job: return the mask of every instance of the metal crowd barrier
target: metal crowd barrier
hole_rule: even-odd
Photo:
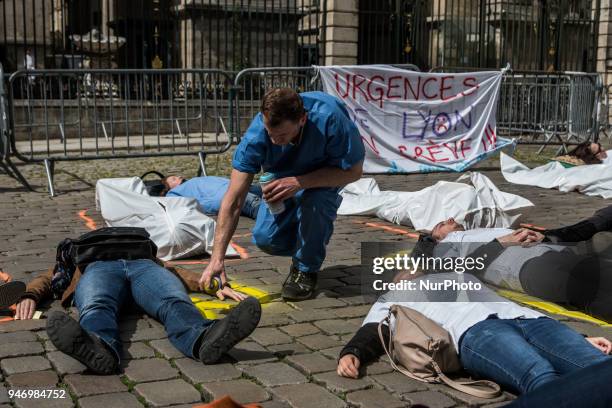
[[[31,187],[16,166],[11,162],[11,152],[9,114],[8,110],[7,95],[5,85],[6,78],[1,63],[0,65],[0,167],[9,176],[18,180],[27,188],[31,190]]]
[[[234,120],[232,116],[232,78],[227,72],[211,69],[115,70],[39,70],[19,71],[9,76],[8,85],[12,153],[24,162],[43,162],[47,172],[50,193],[54,195],[53,184],[54,162],[59,161],[181,155],[199,155],[202,168],[205,154],[223,153],[231,146]]]
[[[236,91],[235,106],[235,115],[236,121],[235,132],[236,140],[238,140],[254,116],[259,112],[261,100],[267,90],[276,87],[289,87],[299,92],[314,91],[322,91],[322,84],[320,79],[317,75],[316,69],[312,67],[272,67],[268,68],[251,68],[240,71],[235,78],[234,87]],[[420,71],[417,66],[410,64],[396,64],[392,66],[408,70]]]
[[[503,75],[497,111],[497,129],[500,136],[516,137],[519,144],[527,144],[540,145],[539,154],[548,146],[559,146],[557,153],[565,149],[567,145],[577,144],[589,140],[597,140],[600,128],[598,113],[601,109],[601,98],[603,87],[600,76],[596,73],[564,72],[514,71],[509,70]],[[479,69],[463,68],[445,68],[431,70],[437,72],[462,72]]]
[[[181,155],[198,155],[203,171],[205,154],[223,153],[237,140],[259,110],[261,100],[267,90],[273,87],[289,87],[301,92],[323,89],[314,67],[248,68],[235,74],[215,69],[111,70],[34,70],[16,72],[0,83],[0,109],[4,108],[0,125],[0,156],[3,168],[27,184],[10,161],[11,156],[26,162],[43,162],[46,169],[50,194],[54,194],[53,180],[54,162],[62,161]],[[540,150],[549,145],[559,145],[561,150],[567,145],[591,139],[596,140],[602,128],[600,117],[604,101],[603,85],[598,75],[572,72],[553,73],[510,71],[503,76],[497,115],[499,135],[518,137],[519,143],[543,145]],[[415,65],[395,65],[404,69],[420,71]],[[445,69],[450,72],[470,70],[470,68]]]

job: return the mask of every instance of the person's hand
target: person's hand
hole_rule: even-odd
[[[225,273],[223,260],[219,261],[211,261],[205,268],[199,281],[199,287],[203,292],[205,288],[210,288],[211,281],[212,277],[216,276],[220,277],[222,282],[225,283],[227,282],[227,277]]]
[[[337,374],[343,377],[358,379],[359,373],[360,361],[358,357],[352,354],[346,354],[339,360],[337,370]]]
[[[247,297],[245,294],[238,292],[234,290],[228,286],[226,286],[222,289],[221,289],[216,292],[216,296],[221,300],[225,300],[226,296],[234,300],[239,302],[243,300]]]
[[[605,354],[609,354],[612,350],[612,341],[611,343],[608,339],[601,337],[588,337],[585,339],[595,347],[600,350]]]
[[[536,234],[543,235],[528,229],[521,228],[516,230],[509,234],[496,239],[504,246],[529,245],[535,242],[540,242],[535,240],[539,239]]]
[[[24,298],[16,305],[16,309],[15,320],[27,320],[32,318],[36,310],[36,301],[30,298]]]
[[[303,189],[296,177],[286,177],[284,178],[276,179],[262,186],[263,198],[265,201],[273,203],[278,201],[282,201],[294,196],[299,190]]]
[[[529,234],[525,241],[527,243],[539,243],[543,241],[545,237],[544,234],[541,233],[537,231],[532,230],[528,230]]]

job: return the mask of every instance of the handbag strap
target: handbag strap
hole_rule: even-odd
[[[462,381],[456,381],[449,378],[443,373],[436,362],[432,358],[431,363],[437,375],[437,379],[449,386],[457,390],[476,397],[488,399],[497,397],[501,392],[500,386],[494,382],[486,380]],[[403,368],[398,366],[395,362],[392,356],[393,346],[393,341],[391,333],[390,314],[378,323],[378,335],[384,350],[393,368],[408,377],[421,382],[433,382],[416,376]],[[388,347],[384,339],[382,332],[382,326],[386,321],[390,332],[390,337]]]
[[[445,384],[459,391],[477,397],[487,399],[495,398],[501,394],[501,389],[499,385],[493,381],[485,380],[459,381],[452,380],[443,373],[436,362],[432,360],[432,365],[436,372],[439,379]]]

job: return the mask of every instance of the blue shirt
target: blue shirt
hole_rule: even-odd
[[[223,197],[228,189],[230,181],[227,178],[210,176],[191,178],[180,185],[172,189],[167,193],[166,197],[182,197],[195,198],[198,202],[205,214],[218,214]],[[261,196],[261,192],[259,186],[255,185],[250,187],[250,192]]]
[[[295,145],[291,144],[281,146],[273,144],[264,127],[261,112],[255,117],[243,137],[234,154],[232,164],[233,168],[244,173],[256,174],[261,171],[273,173],[280,177],[302,175],[323,167],[337,167],[346,170],[364,159],[365,151],[358,129],[350,119],[347,110],[340,100],[323,92],[308,92],[300,94],[307,112],[308,116],[300,143]]]

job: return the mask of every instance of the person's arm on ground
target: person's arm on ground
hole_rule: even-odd
[[[15,318],[17,320],[26,320],[32,318],[36,310],[36,306],[42,301],[52,296],[51,281],[53,274],[53,269],[50,269],[48,272],[40,275],[27,284],[26,290],[17,304]]]
[[[253,174],[241,172],[237,170],[233,170],[231,174],[230,185],[223,199],[217,220],[213,248],[213,252],[209,264],[204,270],[200,279],[199,284],[201,289],[209,286],[211,278],[216,275],[220,276],[223,283],[227,283],[227,277],[224,268],[224,259],[226,251],[237,226],[242,206],[254,176]],[[224,295],[234,298],[227,290],[226,293],[216,294],[220,299],[224,299]]]
[[[321,168],[300,176],[293,176],[278,179],[266,184],[263,188],[263,197],[266,201],[273,202],[290,198],[300,190],[325,187],[342,187],[361,178],[363,171],[363,160],[346,170],[338,167],[327,167]]]
[[[379,338],[378,331],[378,323],[368,323],[361,327],[345,347],[340,352],[337,371],[338,375],[350,378],[357,378],[359,374],[359,366],[367,364],[384,354],[384,349]],[[382,332],[385,343],[388,344],[390,335],[388,325],[382,325]]]

